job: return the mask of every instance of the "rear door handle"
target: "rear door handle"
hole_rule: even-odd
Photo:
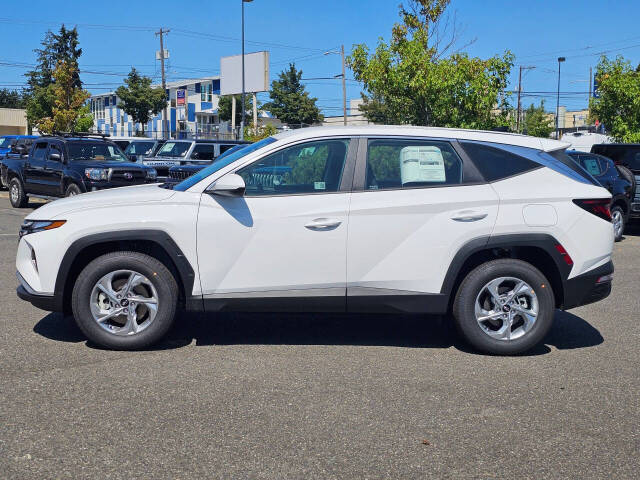
[[[470,212],[466,213],[461,212],[460,214],[455,216],[451,217],[452,220],[460,222],[469,222],[478,221],[484,219],[489,215],[486,213],[482,213],[478,214]]]
[[[327,230],[335,228],[339,226],[342,222],[338,219],[326,218],[317,218],[306,224],[305,223],[305,227],[312,230]]]

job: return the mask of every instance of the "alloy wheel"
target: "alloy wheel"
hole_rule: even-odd
[[[17,184],[13,183],[11,186],[10,194],[11,198],[11,200],[14,204],[18,202],[19,198],[19,189]]]
[[[492,338],[503,341],[510,341],[522,337],[532,329],[538,317],[539,307],[538,299],[532,287],[523,280],[513,277],[499,277],[485,284],[478,294],[475,304],[475,314],[478,324],[483,332]]]
[[[133,270],[116,270],[105,275],[97,281],[92,290],[90,297],[90,308],[94,321],[102,328],[112,334],[121,336],[134,335],[146,329],[155,319],[157,314],[159,301],[157,291],[147,277]]]
[[[616,209],[612,213],[612,221],[615,235],[616,239],[622,235],[623,225],[624,224],[623,220],[623,216],[621,211]]]

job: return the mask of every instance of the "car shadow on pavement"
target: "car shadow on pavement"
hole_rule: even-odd
[[[636,237],[640,236],[640,222],[637,221],[633,223],[628,223],[625,227],[623,240],[625,236]]]
[[[411,348],[447,348],[452,347],[465,352],[478,354],[459,338],[447,317],[436,317],[370,314],[292,314],[222,313],[212,316],[182,312],[178,315],[174,327],[160,343],[149,350],[166,350],[180,348],[194,343],[198,346],[231,345],[324,345],[385,346]],[[604,340],[599,331],[583,319],[569,312],[556,311],[553,327],[539,347],[522,354],[526,356],[546,354],[551,351],[550,345],[560,350],[591,347],[601,344]],[[46,316],[35,325],[34,332],[52,340],[76,343],[86,340],[71,318],[53,313]],[[87,342],[88,347],[100,348],[91,343]]]

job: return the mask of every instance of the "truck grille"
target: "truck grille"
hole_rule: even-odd
[[[636,185],[636,189],[634,193],[634,202],[638,203],[639,201],[640,203],[640,175],[635,175]]]
[[[111,172],[110,179],[111,181],[121,183],[141,183],[145,181],[146,176],[146,172],[141,170],[119,170],[113,169]]]
[[[169,178],[177,180],[182,180],[188,178],[193,174],[192,172],[178,171],[169,171],[169,175],[168,173]]]

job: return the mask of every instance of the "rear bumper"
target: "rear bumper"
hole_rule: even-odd
[[[598,280],[613,274],[614,270],[613,262],[607,262],[609,263],[566,281],[564,285],[564,301],[561,309],[566,310],[580,306],[596,302],[608,297],[611,292],[612,286],[611,279],[598,283]]]

